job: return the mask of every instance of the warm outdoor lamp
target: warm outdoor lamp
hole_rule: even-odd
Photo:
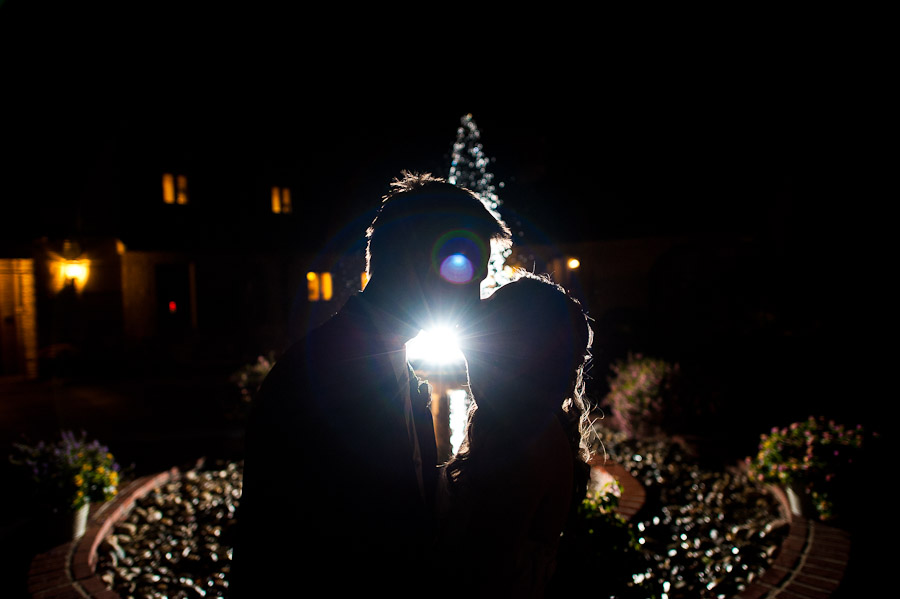
[[[50,262],[51,273],[53,274],[52,288],[56,292],[61,292],[67,285],[72,285],[78,293],[82,292],[90,273],[90,261],[86,259],[74,260],[58,259]]]
[[[63,273],[66,280],[72,280],[79,281],[83,283],[86,279],[88,270],[87,265],[82,262],[84,261],[67,261],[62,267]]]
[[[570,270],[574,270],[579,268],[580,266],[580,262],[578,258],[573,257],[568,259],[567,264],[567,265]]]

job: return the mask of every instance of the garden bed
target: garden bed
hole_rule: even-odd
[[[612,590],[615,597],[707,598],[724,599],[736,596],[757,580],[770,568],[789,533],[790,519],[782,503],[768,488],[751,481],[742,467],[715,469],[701,467],[681,445],[666,440],[638,441],[608,434],[604,444],[610,460],[623,466],[643,485],[646,495],[644,508],[629,521],[629,526],[641,550],[628,564],[630,580],[624,580]]]
[[[605,442],[611,460],[624,466],[646,489],[645,505],[627,524],[641,546],[626,582],[603,596],[690,598],[726,598],[734,596],[761,576],[770,566],[789,530],[780,501],[764,488],[749,481],[739,467],[714,473],[698,467],[679,445],[666,442],[643,443],[610,439]],[[240,498],[241,463],[213,464],[178,474],[137,501],[129,514],[114,526],[97,548],[96,575],[122,597],[224,597],[230,568],[234,514]],[[598,564],[589,582],[596,589],[613,578],[603,576],[605,564]]]

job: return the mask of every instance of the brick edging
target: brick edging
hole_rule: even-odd
[[[775,561],[762,576],[733,599],[767,599],[805,597],[815,597],[828,598],[839,587],[847,568],[850,551],[850,534],[846,531],[791,513],[788,499],[784,491],[778,486],[768,485],[768,489],[780,502],[783,515],[789,524],[789,534],[780,547]]]
[[[615,462],[607,461],[602,462],[596,461],[591,464],[592,468],[602,471],[615,478],[622,485],[622,491],[619,501],[617,512],[627,520],[631,519],[643,506],[646,500],[646,492],[642,484],[626,469],[621,465]]]
[[[32,599],[120,599],[120,595],[109,588],[95,573],[97,558],[97,548],[115,524],[125,518],[134,506],[135,502],[153,490],[168,482],[179,473],[178,467],[166,471],[136,479],[121,489],[114,499],[91,509],[84,535],[78,539],[64,543],[34,557],[29,568],[27,589]]]

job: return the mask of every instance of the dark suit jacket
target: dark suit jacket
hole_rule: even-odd
[[[407,364],[409,386],[423,465],[425,497],[420,491],[400,388],[390,352],[404,351],[403,346],[383,335],[378,326],[378,316],[364,299],[354,295],[334,317],[291,347],[275,364],[257,394],[248,424],[242,498],[237,515],[237,535],[231,574],[232,597],[295,596],[294,590],[325,588],[340,595],[382,589],[416,592],[427,559],[433,532],[433,498],[437,470],[433,423],[425,389],[420,393],[418,381]]]

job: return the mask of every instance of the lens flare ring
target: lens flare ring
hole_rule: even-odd
[[[489,253],[483,242],[474,234],[465,230],[454,230],[446,233],[437,240],[432,249],[431,256],[432,265],[435,270],[444,280],[457,285],[466,284],[475,280],[479,281],[484,278],[487,259]]]

